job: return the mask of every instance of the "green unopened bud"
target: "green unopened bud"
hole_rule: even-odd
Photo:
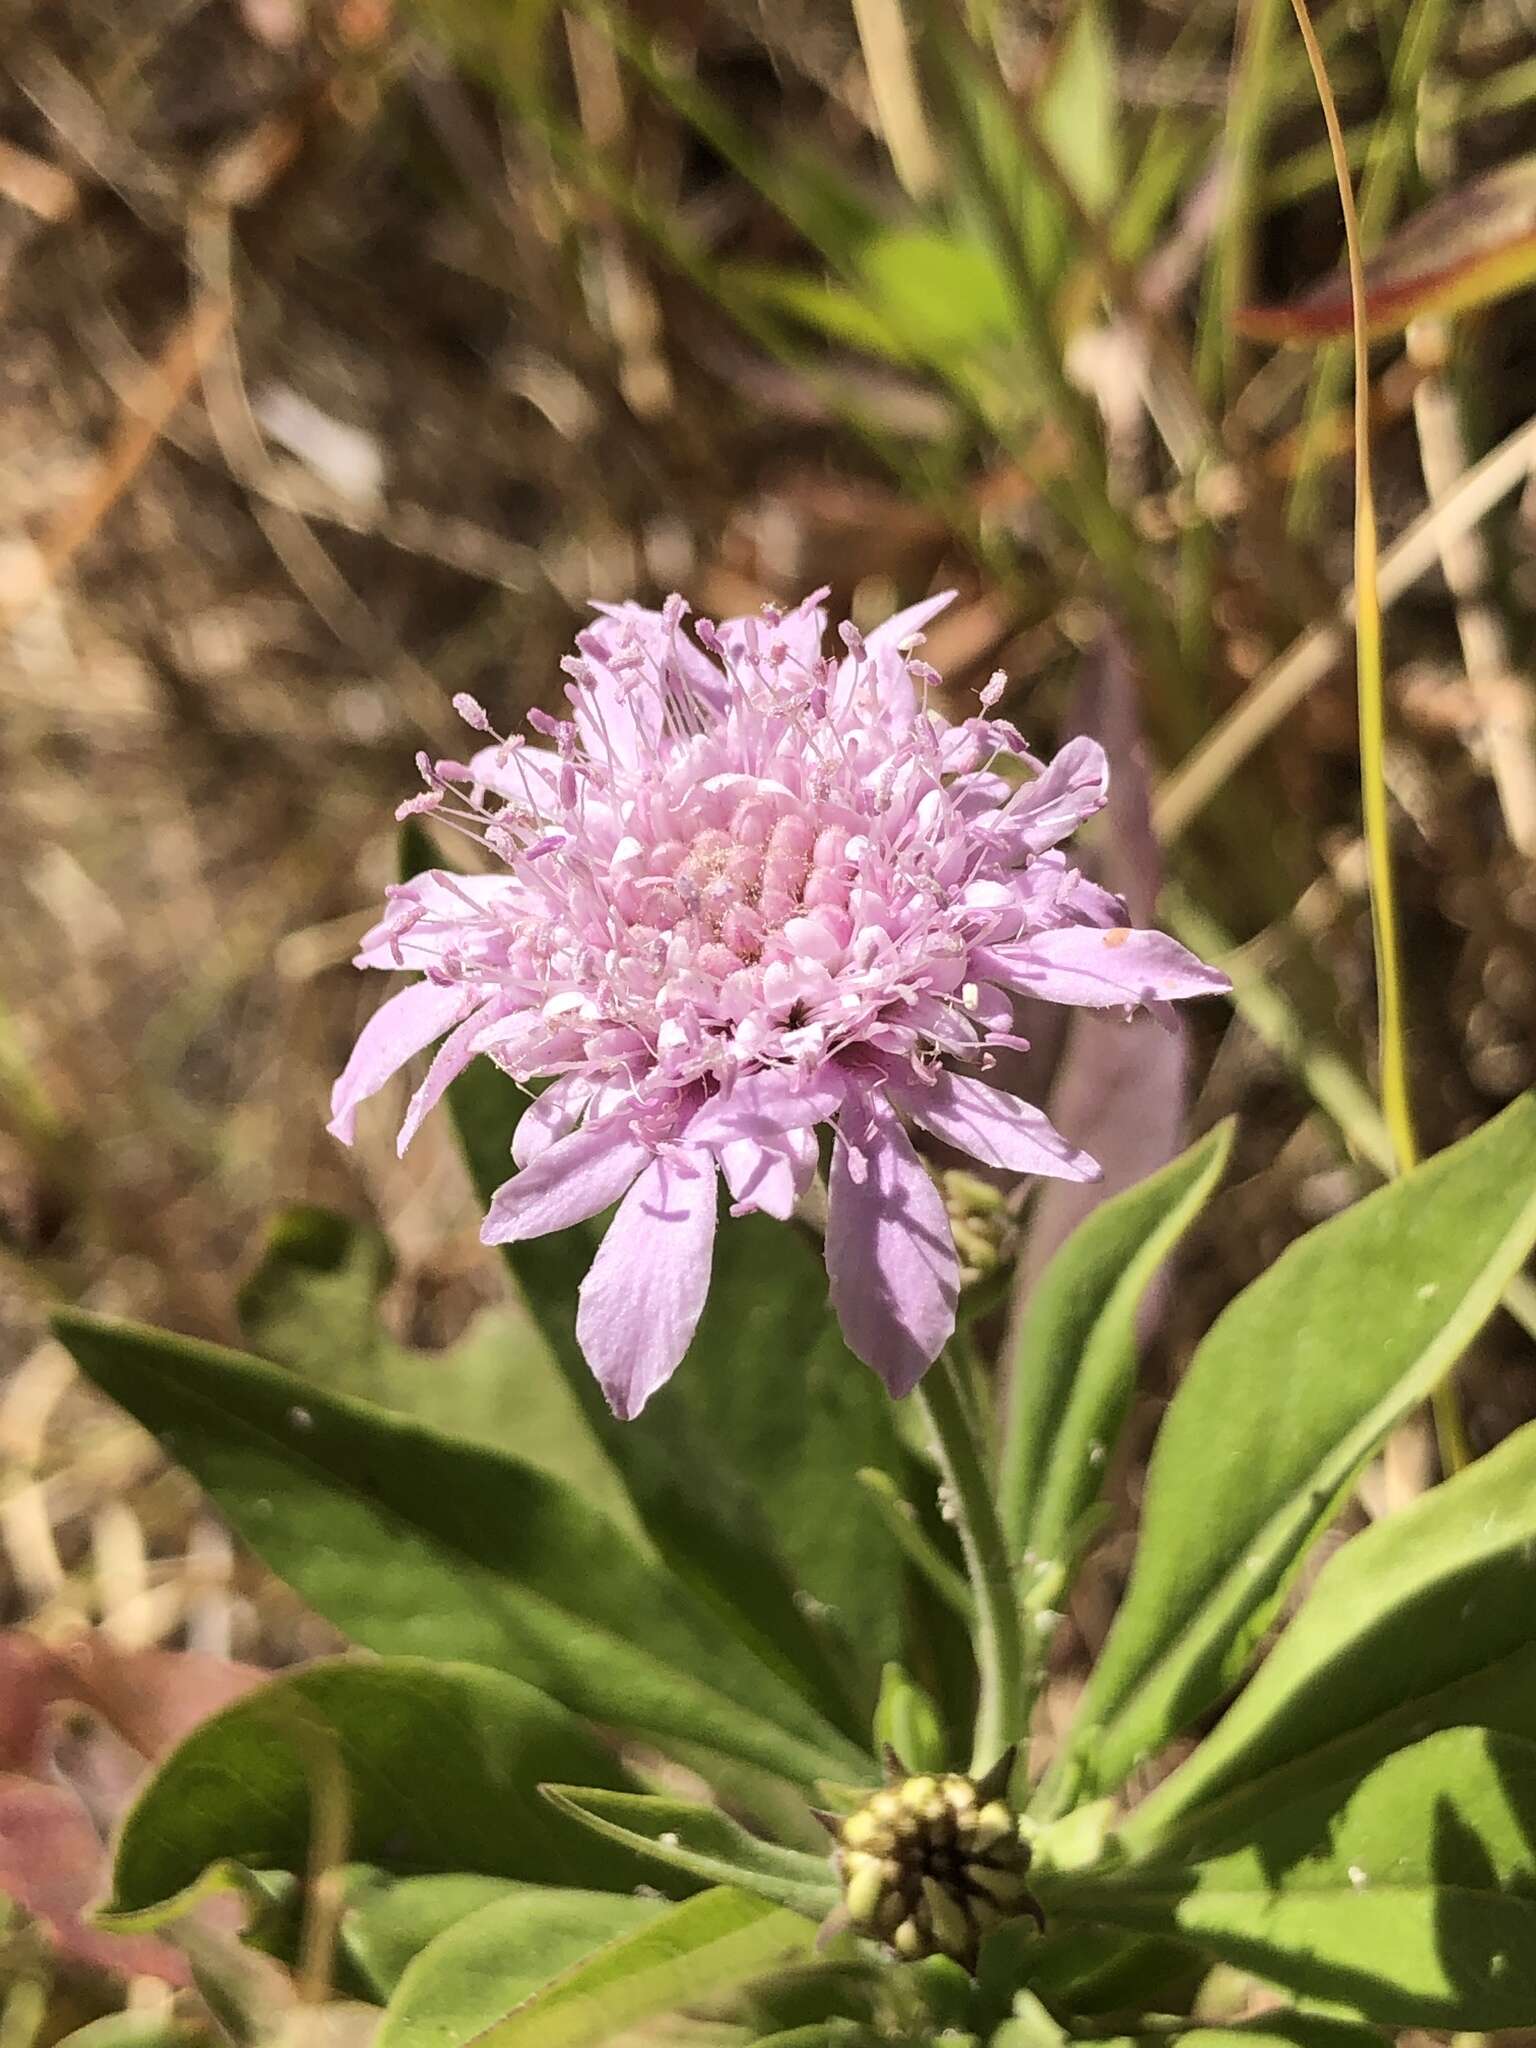
[[[899,1958],[913,1961],[940,1954],[974,1970],[981,1936],[1002,1922],[1027,1915],[1041,1922],[1039,1909],[1027,1887],[1031,1851],[1002,1792],[1008,1783],[1012,1757],[1002,1759],[980,1782],[957,1774],[905,1773],[894,1754],[887,1759],[888,1783],[837,1825],[835,1859],[849,1921],[860,1933],[884,1941]]]
[[[995,1270],[1011,1252],[1017,1232],[1001,1192],[975,1176],[951,1168],[940,1173],[940,1183],[955,1245],[961,1261],[961,1285],[967,1285]]]

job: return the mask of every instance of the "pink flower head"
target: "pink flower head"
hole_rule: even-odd
[[[443,1041],[404,1118],[401,1150],[452,1079],[482,1052],[521,1082],[548,1081],[517,1125],[513,1174],[495,1194],[481,1234],[492,1245],[553,1232],[620,1205],[581,1289],[577,1337],[614,1411],[633,1418],[682,1359],[706,1301],[721,1175],[735,1206],[787,1219],[817,1172],[819,1126],[832,1129],[825,1250],[832,1302],[849,1345],[899,1396],[910,1390],[953,1332],[959,1268],[942,1197],[911,1143],[910,1123],[993,1168],[1086,1181],[1099,1170],[1033,1106],[983,1080],[997,1047],[1013,1047],[1013,995],[1118,1010],[1227,989],[1227,981],[1161,933],[1128,929],[1123,905],[1072,868],[1057,845],[1106,800],[1107,763],[1095,742],[1077,738],[1044,767],[991,711],[952,726],[925,707],[919,630],[952,595],[929,598],[863,637],[846,624],[830,658],[820,591],[793,609],[684,631],[684,604],[603,606],[568,663],[571,721],[530,716],[547,749],[504,740],[459,763],[423,764],[429,792],[401,809],[437,808],[481,837],[498,865],[490,875],[429,872],[393,891],[389,914],[366,940],[357,965],[419,971],[368,1023],[333,1094],[333,1132],[350,1142],[357,1106],[426,1045]],[[486,715],[467,698],[459,710],[481,732]]]

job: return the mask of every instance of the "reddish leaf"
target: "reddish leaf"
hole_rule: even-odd
[[[102,1890],[106,1872],[105,1849],[83,1808],[69,1788],[12,1773],[0,1775],[0,1887],[43,1927],[55,1949],[66,1959],[121,1975],[153,1975],[179,1987],[191,1982],[187,1961],[178,1951],[151,1937],[109,1934],[86,1925],[81,1915]]]
[[[1023,1300],[1057,1249],[1095,1207],[1167,1164],[1182,1149],[1187,1101],[1187,1044],[1182,1022],[1140,1014],[1127,1023],[1111,1015],[1082,1011],[1072,1017],[1069,1040],[1054,1073],[1048,1105],[1053,1122],[1100,1162],[1104,1177],[1097,1183],[1042,1182],[1033,1199],[1016,1285]],[[1092,734],[1104,747],[1111,766],[1110,793],[1097,850],[1101,881],[1126,900],[1134,924],[1154,924],[1162,873],[1158,844],[1151,827],[1145,746],[1137,708],[1136,686],[1122,644],[1109,635],[1086,657],[1067,728]],[[1155,1291],[1149,1294],[1144,1317],[1156,1316]]]
[[[255,1667],[196,1652],[153,1649],[127,1651],[116,1648],[105,1636],[84,1636],[59,1654],[59,1662],[70,1686],[69,1696],[96,1712],[147,1761],[155,1763],[204,1720],[267,1681],[268,1674]]]
[[[1503,298],[1536,281],[1536,155],[1503,166],[1422,208],[1388,236],[1366,266],[1366,303],[1371,333],[1387,334],[1426,314],[1445,315]],[[1318,344],[1347,336],[1353,326],[1348,272],[1335,272],[1288,305],[1244,307],[1235,317],[1239,331],[1250,339],[1296,345]]]
[[[0,1769],[36,1772],[44,1768],[52,1743],[47,1718],[49,1707],[66,1702],[91,1709],[147,1762],[157,1761],[202,1721],[265,1681],[267,1674],[254,1667],[194,1652],[120,1649],[103,1635],[87,1634],[64,1646],[51,1646],[20,1632],[0,1636]]]
[[[103,1636],[87,1635],[59,1648],[18,1632],[0,1636],[0,1888],[39,1923],[60,1955],[71,1962],[124,1975],[153,1975],[180,1987],[191,1979],[181,1952],[154,1938],[106,1933],[87,1925],[84,1915],[106,1887],[109,1859],[102,1831],[114,1824],[146,1765],[164,1755],[200,1722],[266,1679],[258,1669],[203,1655],[161,1650],[124,1651]],[[83,1742],[60,1743],[57,1707],[84,1707],[101,1723]]]

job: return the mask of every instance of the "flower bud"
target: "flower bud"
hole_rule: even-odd
[[[820,1815],[835,1835],[834,1865],[840,1878],[847,1920],[861,1934],[883,1942],[901,1960],[917,1960],[941,1954],[973,1970],[982,1935],[1006,1921],[1028,1915],[1044,1925],[1027,1883],[1031,1849],[1020,1833],[1017,1817],[1000,1792],[1007,1785],[1011,1754],[979,1782],[957,1774],[909,1774],[892,1751],[887,1753],[888,1784],[842,1821]]]

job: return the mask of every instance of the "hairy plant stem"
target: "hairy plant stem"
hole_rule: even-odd
[[[985,1773],[1009,1745],[1023,1736],[1026,1698],[1023,1633],[1007,1550],[973,1422],[963,1362],[952,1345],[935,1362],[917,1390],[916,1398],[930,1430],[949,1491],[975,1602],[975,1644],[980,1686],[973,1745],[972,1773]]]

